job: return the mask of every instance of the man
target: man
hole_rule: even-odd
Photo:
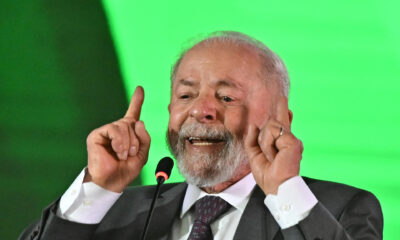
[[[168,142],[177,161],[179,170],[186,179],[186,183],[165,185],[160,195],[148,233],[148,239],[378,239],[382,238],[383,219],[379,203],[371,193],[344,185],[298,177],[303,147],[301,141],[291,133],[292,112],[288,108],[288,94],[289,82],[286,69],[280,58],[260,42],[243,34],[235,32],[216,32],[185,51],[174,66],[171,76],[172,93],[169,108]],[[147,159],[151,139],[139,118],[144,97],[143,88],[137,87],[124,118],[91,131],[87,139],[88,166],[78,177],[61,199],[47,208],[39,222],[31,226],[21,235],[20,239],[139,239],[142,233],[154,187],[126,188],[139,174]],[[225,211],[208,223],[205,219],[212,219],[203,213],[214,214],[218,208]],[[214,209],[203,210],[208,205],[215,205]]]

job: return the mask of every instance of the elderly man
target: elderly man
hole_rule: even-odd
[[[288,95],[289,81],[286,68],[278,56],[259,41],[238,32],[217,32],[200,41],[183,53],[174,66],[171,76],[172,92],[169,110],[168,141],[172,152],[176,158],[180,172],[186,179],[185,183],[165,185],[156,206],[147,239],[377,239],[382,239],[383,220],[379,202],[371,193],[345,185],[298,177],[303,147],[301,141],[291,133],[292,112],[288,108]],[[45,210],[40,221],[30,227],[21,235],[20,239],[140,239],[154,189],[150,187],[127,188],[128,184],[137,177],[147,160],[150,143],[150,138],[140,117],[144,94],[143,88],[137,87],[124,118],[91,131],[87,139],[88,165],[62,197]]]

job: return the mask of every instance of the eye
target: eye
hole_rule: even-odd
[[[222,101],[226,102],[230,102],[234,100],[233,99],[227,96],[222,96]]]
[[[183,94],[185,95],[182,95],[178,98],[183,99],[188,99],[190,96],[187,94]]]

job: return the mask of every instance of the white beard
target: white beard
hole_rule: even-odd
[[[210,187],[229,180],[235,177],[243,167],[245,167],[248,163],[245,151],[243,147],[242,141],[239,140],[232,134],[224,128],[217,128],[198,123],[194,123],[190,124],[183,124],[178,133],[174,132],[168,132],[168,140],[170,148],[177,160],[179,172],[185,177],[187,183],[195,185],[199,187]],[[225,144],[221,147],[220,151],[216,151],[215,153],[204,153],[190,154],[185,150],[186,139],[191,136],[195,136],[207,139],[223,139]]]

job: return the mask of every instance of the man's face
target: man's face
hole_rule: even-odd
[[[274,84],[266,84],[265,80],[261,80],[261,66],[257,55],[247,47],[226,45],[217,42],[206,46],[197,45],[184,56],[176,73],[173,83],[171,101],[169,107],[170,117],[168,129],[168,137],[171,148],[177,158],[179,169],[189,182],[203,186],[208,186],[231,179],[242,168],[248,168],[247,159],[242,148],[243,138],[249,123],[254,123],[259,128],[270,115],[271,102],[275,97],[271,94],[277,92]]]

